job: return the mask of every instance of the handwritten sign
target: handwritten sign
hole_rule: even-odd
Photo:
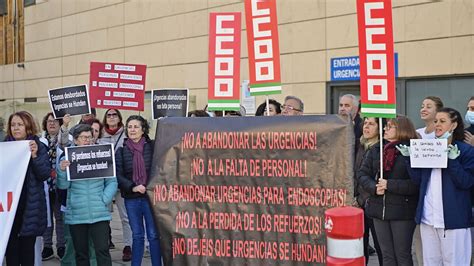
[[[410,150],[411,168],[447,168],[447,139],[411,139],[410,142]]]

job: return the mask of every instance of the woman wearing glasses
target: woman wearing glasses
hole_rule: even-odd
[[[125,203],[133,235],[132,258],[132,266],[141,265],[144,252],[144,245],[145,227],[147,237],[150,247],[151,260],[153,266],[161,265],[161,254],[159,240],[159,234],[155,224],[151,206],[146,192],[149,181],[154,149],[153,141],[148,137],[149,127],[148,123],[142,116],[132,115],[127,119],[126,126],[126,132],[127,138],[124,142],[123,147],[119,148],[116,153],[116,162],[117,176],[122,196],[125,198]]]
[[[99,144],[114,144],[115,153],[118,149],[118,148],[123,146],[123,143],[126,136],[125,135],[124,126],[122,116],[119,110],[115,109],[109,109],[104,113],[103,123],[103,127],[104,125],[102,136],[99,140]],[[115,203],[117,207],[122,224],[122,232],[123,236],[124,248],[122,252],[122,261],[130,261],[132,254],[131,248],[132,240],[132,235],[123,199],[118,190],[115,197]],[[110,247],[113,248],[116,246],[112,243],[111,230],[110,231]]]
[[[448,145],[448,158],[447,169],[435,168],[431,169],[423,168],[408,168],[410,175],[415,182],[420,185],[420,196],[416,216],[416,221],[420,226],[421,236],[423,244],[423,260],[425,265],[470,265],[471,255],[471,203],[470,190],[474,185],[474,148],[463,142],[464,136],[464,125],[460,112],[451,108],[442,108],[437,113],[434,121],[435,127],[435,135],[437,139],[447,139]],[[408,148],[400,147],[405,156],[409,156]]]
[[[97,262],[97,265],[111,265],[111,257],[109,251],[108,228],[111,215],[107,205],[111,203],[117,189],[116,177],[71,181],[67,181],[66,169],[71,163],[63,158],[57,168],[57,185],[59,189],[68,189],[65,218],[65,222],[69,227],[69,231],[72,237],[76,260],[76,265],[89,265],[89,238],[91,238],[93,243]],[[79,124],[73,132],[74,145],[79,146],[90,145],[93,138],[93,131],[90,125],[84,124]]]
[[[417,134],[411,121],[407,118],[399,115],[397,118],[389,119],[384,129],[384,136],[385,142],[383,148],[383,178],[381,178],[380,171],[380,143],[375,144],[369,151],[363,162],[358,174],[360,184],[370,195],[366,203],[366,215],[373,218],[376,233],[382,252],[384,266],[397,265],[413,265],[411,250],[413,234],[415,227],[415,223],[414,219],[417,205],[419,188],[411,179],[406,168],[406,161],[395,146],[401,144],[409,145],[409,139],[417,139]]]

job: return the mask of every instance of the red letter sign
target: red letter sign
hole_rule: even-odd
[[[228,12],[226,13],[210,13],[209,48],[209,61],[208,65],[209,69],[208,88],[208,109],[212,111],[227,110],[240,110],[240,52],[241,30],[241,14],[238,12]]]
[[[278,38],[278,28],[276,10],[276,4],[275,0],[245,0],[246,23],[250,78],[250,93],[252,96],[257,95],[262,95],[277,94],[281,93],[280,60],[280,56]]]
[[[391,0],[357,0],[358,30],[359,36],[360,70],[361,104],[361,111],[363,116],[372,117],[382,117],[391,118],[396,117],[396,105],[395,82],[393,35]]]
[[[90,101],[91,107],[109,109],[109,108],[129,110],[144,111],[144,106],[145,80],[146,74],[146,65],[117,64],[113,63],[106,63],[90,62]]]

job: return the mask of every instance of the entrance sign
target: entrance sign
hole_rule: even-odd
[[[162,252],[165,265],[312,265],[325,263],[327,254],[324,224],[324,211],[330,208],[349,205],[352,199],[353,155],[354,136],[351,123],[335,115],[326,116],[274,117],[264,118],[260,117],[204,118],[165,118],[158,120],[156,136],[162,136],[155,141],[154,165],[151,170],[148,194],[162,239]]]
[[[358,31],[359,39],[360,75],[361,99],[361,111],[363,116],[370,117],[379,117],[392,118],[396,117],[396,104],[395,81],[394,58],[392,17],[392,9],[391,0],[357,0]]]
[[[241,12],[229,12],[227,13],[210,13],[209,42],[209,62],[208,66],[209,70],[208,85],[208,110],[213,111],[240,110],[240,52],[241,30]]]
[[[145,80],[146,76],[146,65],[119,64],[113,63],[108,63],[90,62],[90,87],[91,107],[108,109],[110,108],[128,110],[144,111]]]
[[[48,90],[48,92],[51,108],[56,119],[64,117],[66,114],[70,114],[72,116],[85,114],[89,114],[91,112],[89,102],[89,98],[87,90],[87,85],[79,85],[77,86],[72,86]]]
[[[282,89],[281,85],[280,62],[280,56],[276,4],[276,0],[245,0],[245,5],[247,38],[250,81],[250,94],[253,96],[259,95],[280,94]]]

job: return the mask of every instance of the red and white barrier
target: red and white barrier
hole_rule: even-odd
[[[365,260],[363,246],[364,224],[364,214],[362,209],[351,207],[339,207],[326,210],[325,213],[325,227],[327,235],[327,265],[338,265],[365,266]]]

